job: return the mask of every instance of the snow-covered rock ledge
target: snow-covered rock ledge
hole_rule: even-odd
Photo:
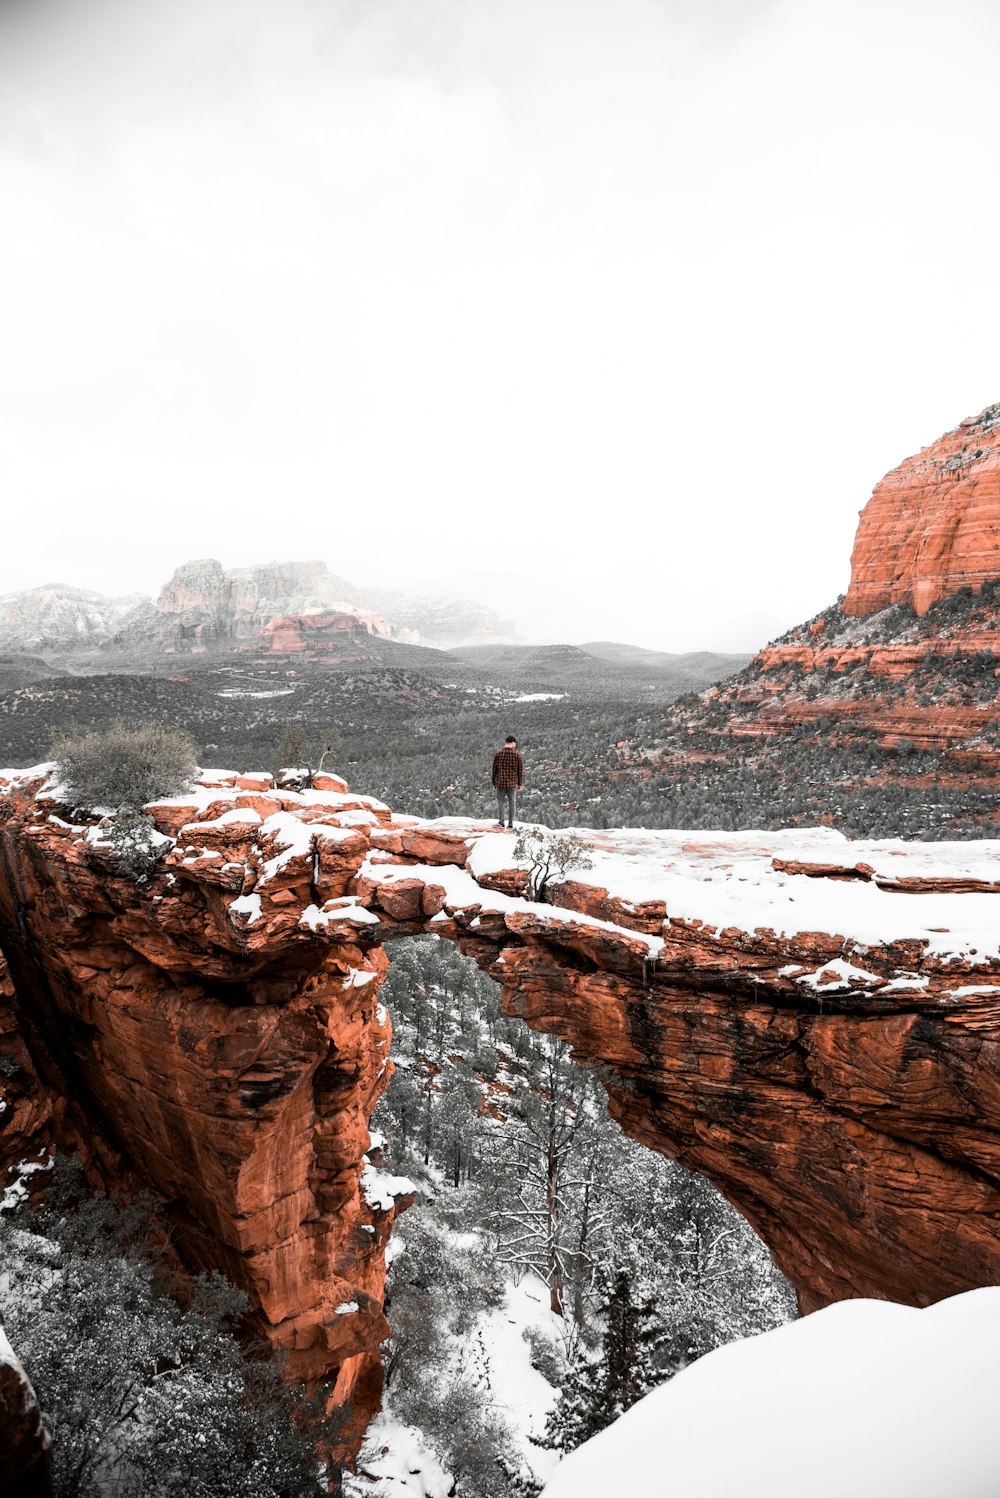
[[[357,1173],[351,1214],[376,1210],[363,1198],[364,1116],[389,1074],[386,1024],[376,996],[387,944],[424,931],[454,941],[502,984],[507,1011],[570,1040],[580,1060],[601,1067],[613,1111],[629,1134],[709,1175],[762,1234],[808,1310],[847,1296],[877,1296],[920,1305],[1000,1279],[1000,843],[854,843],[827,829],[742,834],[577,829],[583,861],[533,901],[513,837],[481,821],[409,818],[327,776],[300,790],[263,775],[207,770],[190,792],[146,807],[159,833],[157,870],[142,884],[120,873],[99,819],[71,808],[49,765],[0,775],[0,940],[37,1029],[58,1053],[75,1019],[73,1066],[95,1125],[124,1140],[145,1175],[181,1197],[204,1230],[202,1256],[233,1253],[276,1327],[311,1373],[378,1344],[381,1258],[366,1259],[358,1283],[353,1243],[322,1228],[340,1197],[308,1164],[317,1157],[332,1181]],[[275,1255],[303,1264],[317,1239],[335,1247],[324,1288],[270,1268]],[[364,1080],[346,1105],[323,1078],[343,1075],[347,1057]],[[170,1143],[198,1117],[199,1148],[174,1162]],[[364,1314],[336,1315],[336,1306],[357,1302]]]

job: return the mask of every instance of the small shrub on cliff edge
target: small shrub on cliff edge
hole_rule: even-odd
[[[53,753],[63,782],[80,805],[117,810],[127,807],[136,810],[148,801],[182,791],[195,770],[195,747],[190,735],[176,726],[148,723],[130,726],[118,721],[104,731],[64,732],[53,743]]]
[[[565,880],[572,871],[593,868],[593,860],[586,846],[579,837],[571,833],[557,833],[538,828],[521,830],[515,842],[512,854],[517,861],[527,863],[529,867],[528,895],[533,901],[545,903],[547,897],[547,890],[550,883]]]

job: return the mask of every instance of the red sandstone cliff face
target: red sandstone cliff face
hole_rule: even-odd
[[[1000,794],[1000,407],[994,405],[900,466],[879,485],[861,516],[853,555],[851,587],[845,600],[762,650],[745,670],[672,713],[656,746],[656,767],[663,780],[693,784],[718,803],[749,807],[750,824],[768,819],[775,792],[758,797],[757,787],[777,785],[782,815],[809,824],[828,816],[853,832],[877,827],[922,834],[947,826],[991,830]],[[938,762],[922,765],[905,757],[910,748],[942,756]],[[897,793],[900,815],[886,815],[886,797]]]
[[[1000,574],[1000,406],[994,405],[968,420],[886,476],[876,488],[861,517],[852,558],[852,582],[842,608],[847,616],[867,615],[894,603],[907,603],[921,616],[933,603],[964,586],[976,587]]]
[[[364,1415],[377,1397],[385,1245],[399,1184],[365,1165],[368,1115],[387,1078],[388,1018],[376,1002],[386,942],[426,929],[456,942],[502,984],[506,1009],[569,1040],[579,1058],[611,1069],[610,1104],[630,1134],[708,1174],[761,1232],[808,1309],[840,1296],[880,1295],[920,1304],[1000,1278],[1000,1159],[994,1137],[1000,1112],[999,848],[852,844],[835,834],[589,834],[596,871],[556,890],[559,905],[532,905],[517,894],[524,873],[510,866],[510,840],[475,823],[419,823],[345,791],[282,792],[265,776],[222,776],[151,810],[171,846],[154,879],[141,888],[116,875],[99,827],[73,822],[41,775],[0,785],[0,929],[30,1050],[46,1051],[82,1113],[170,1203],[181,1247],[192,1263],[218,1265],[251,1293],[265,1326],[303,1379],[331,1378]]]
[[[95,1137],[103,1138],[169,1203],[178,1242],[190,1264],[220,1268],[249,1292],[265,1330],[287,1353],[294,1377],[333,1380],[337,1400],[354,1399],[362,1424],[379,1396],[378,1346],[389,1332],[383,1315],[384,1251],[400,1186],[365,1165],[368,1117],[388,1077],[389,1021],[375,997],[387,962],[379,948],[363,950],[349,924],[336,945],[313,941],[283,913],[298,898],[298,882],[324,896],[340,888],[367,845],[351,831],[331,828],[321,851],[308,831],[309,806],[302,807],[303,846],[286,859],[280,837],[255,841],[263,778],[250,778],[247,790],[223,794],[223,807],[236,813],[220,827],[206,826],[192,857],[181,847],[148,891],[116,877],[105,847],[33,801],[33,785],[0,803],[0,929],[16,993],[24,1047],[54,1076]],[[18,1166],[27,1136],[73,1147],[79,1136],[42,1092],[15,1133],[1,1129],[6,1164]],[[267,871],[235,860],[254,843],[254,859],[275,858],[267,896],[271,920],[256,931],[227,907],[244,882],[259,882]],[[206,787],[192,813],[207,818],[216,792]]]

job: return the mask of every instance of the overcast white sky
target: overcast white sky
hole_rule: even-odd
[[[856,515],[882,473],[965,416],[998,399],[1000,8],[989,0],[141,0],[9,0],[0,11],[0,504],[0,592],[61,580],[110,592],[155,591],[180,561],[215,555],[226,565],[318,556],[359,584],[462,591],[518,617],[527,636],[622,639],[667,649],[750,647],[829,603],[846,587]]]

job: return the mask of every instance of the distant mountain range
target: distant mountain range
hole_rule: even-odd
[[[525,645],[503,638],[510,627],[478,604],[362,591],[318,562],[280,563],[230,570],[208,559],[180,566],[155,601],[134,594],[115,599],[71,587],[43,587],[0,598],[0,764],[44,756],[55,724],[100,726],[112,718],[165,720],[185,724],[213,755],[225,751],[247,763],[271,752],[281,725],[293,719],[318,734],[334,722],[355,736],[357,753],[392,743],[397,760],[403,743],[428,738],[430,722],[450,717],[460,733],[504,716],[500,728],[566,724],[586,704],[613,719],[609,732],[620,738],[628,711],[661,710],[674,696],[706,687],[743,666],[750,657],[698,653],[675,655],[618,643]]]
[[[558,694],[581,690],[597,696],[644,698],[704,686],[741,667],[750,657],[698,653],[675,655],[607,641],[585,646],[517,644],[513,625],[475,602],[360,589],[318,561],[273,563],[227,570],[216,560],[198,560],[179,567],[154,601],[138,593],[115,598],[67,585],[41,587],[0,597],[0,690],[21,686],[54,674],[175,673],[229,660],[277,664],[285,657],[302,666],[348,667],[359,664],[420,671],[437,683],[475,686],[494,681],[506,689]]]
[[[505,644],[468,646],[449,651],[449,656],[491,679],[530,682],[536,690],[633,701],[670,698],[688,691],[699,691],[743,668],[750,659],[749,654],[726,654],[703,652],[676,654],[611,642],[597,642],[577,646],[565,644],[534,646]]]
[[[297,635],[297,624],[304,625],[315,646],[319,634],[361,631],[410,644],[443,647],[515,639],[513,626],[502,623],[490,609],[467,600],[417,596],[379,591],[363,592],[318,561],[267,564],[226,570],[216,560],[199,560],[180,566],[155,601],[138,593],[115,598],[72,586],[46,586],[0,596],[0,652],[37,654],[49,660],[59,658],[86,670],[88,656],[113,655],[150,662],[155,656],[225,651],[247,645],[273,647],[278,654]]]

